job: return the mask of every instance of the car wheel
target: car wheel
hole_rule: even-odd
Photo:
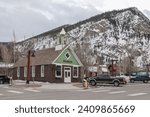
[[[118,87],[119,86],[119,82],[118,81],[114,81],[114,86]]]
[[[92,80],[90,83],[93,87],[94,86],[96,85],[96,82]]]
[[[144,80],[143,83],[148,83],[148,80]]]
[[[4,81],[0,80],[0,84],[3,84],[3,82]]]
[[[131,83],[135,83],[134,82],[133,78],[132,80],[130,80]]]

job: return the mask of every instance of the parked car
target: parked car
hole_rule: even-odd
[[[9,85],[10,81],[10,78],[6,75],[0,75],[0,84],[8,83]]]
[[[98,83],[112,84],[115,86],[119,86],[121,84],[126,84],[125,78],[123,77],[111,77],[110,75],[106,74],[102,74],[94,77],[89,77],[88,79],[89,85],[90,83],[93,87],[94,86]]]
[[[149,74],[148,72],[137,72],[133,74],[131,74],[130,78],[130,82],[133,83],[136,81],[143,81],[143,83],[148,83],[149,79],[150,81]]]

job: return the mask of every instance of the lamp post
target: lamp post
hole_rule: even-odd
[[[35,57],[35,51],[34,50],[30,50],[28,51],[27,60],[27,75],[26,84],[29,84],[30,78],[30,69],[31,57]]]

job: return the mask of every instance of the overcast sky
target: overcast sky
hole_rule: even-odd
[[[98,14],[102,13],[106,11],[110,11],[116,9],[116,10],[131,7],[136,7],[140,10],[150,19],[150,0],[0,0],[0,42],[12,41],[13,37],[13,32],[15,32],[16,38],[17,41],[22,39],[31,37],[38,34],[45,32],[62,25],[67,24],[72,24]]]

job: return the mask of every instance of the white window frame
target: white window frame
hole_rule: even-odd
[[[72,55],[68,52],[65,53],[66,60],[67,59],[68,60],[71,56]],[[69,55],[68,59],[66,55],[69,54]]]
[[[20,75],[20,67],[17,67],[17,76],[19,79]]]
[[[78,78],[79,76],[79,67],[74,66],[73,68],[73,78]],[[75,76],[74,71],[75,69],[74,68],[77,68],[77,76]]]
[[[45,73],[44,75],[45,72],[44,71],[44,65],[41,65],[41,77],[44,77]]]
[[[26,79],[27,75],[27,67],[24,67],[24,76]]]
[[[61,68],[61,75],[59,76],[58,77],[57,72],[55,68],[55,77],[60,78],[62,78],[62,65],[57,65],[54,67],[60,66]]]
[[[32,77],[35,77],[35,66],[32,66]]]

